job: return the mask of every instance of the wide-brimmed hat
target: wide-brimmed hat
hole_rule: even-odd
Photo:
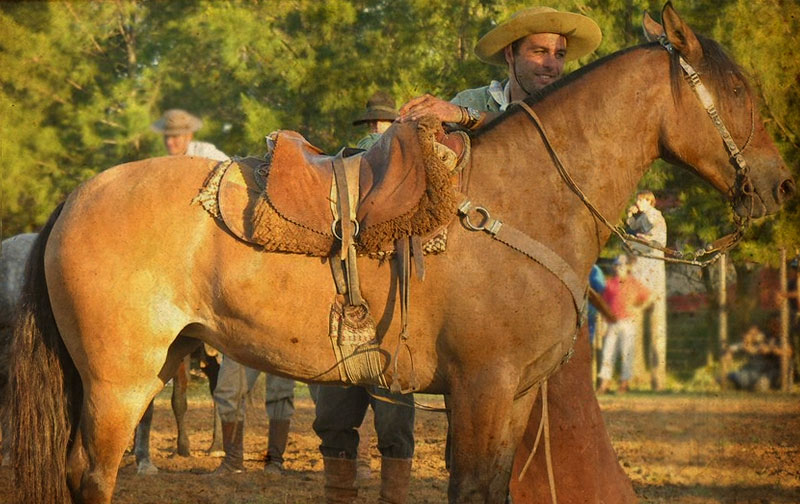
[[[484,35],[476,44],[475,53],[480,60],[491,64],[505,66],[504,48],[515,41],[528,35],[538,33],[556,33],[566,36],[567,42],[565,60],[572,60],[582,57],[594,51],[599,45],[602,39],[602,34],[599,26],[591,18],[578,14],[558,11],[548,7],[532,7],[515,12],[507,21],[497,26]]]
[[[182,109],[171,109],[164,112],[162,117],[151,125],[151,129],[156,132],[166,135],[177,135],[195,132],[202,127],[202,120]]]
[[[363,123],[373,121],[393,121],[398,117],[398,113],[395,107],[395,100],[387,93],[383,91],[378,91],[371,96],[367,102],[365,112],[355,120],[353,121],[353,125],[357,125]]]

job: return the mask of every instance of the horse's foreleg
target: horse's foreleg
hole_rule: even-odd
[[[151,428],[155,402],[151,401],[136,428],[134,438],[134,451],[137,467],[137,474],[141,474],[146,475],[158,473],[158,468],[152,464],[150,457],[150,444],[149,446]]]
[[[173,387],[171,399],[171,404],[174,416],[176,421],[178,434],[177,437],[177,453],[181,456],[189,456],[190,452],[190,445],[187,430],[185,424],[185,416],[187,409],[187,390],[189,377],[190,361],[190,357],[188,354],[183,360],[179,366],[173,381]]]
[[[451,409],[452,446],[451,477],[448,491],[449,503],[481,503],[502,504],[506,502],[514,454],[522,436],[536,393],[531,392],[514,401],[518,381],[514,371],[495,369],[488,373],[470,376],[456,382],[448,404]]]

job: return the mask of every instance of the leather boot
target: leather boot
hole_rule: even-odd
[[[386,457],[382,457],[381,462],[381,487],[378,502],[382,504],[405,504],[407,500],[411,473],[412,459],[402,459]]]
[[[326,504],[351,504],[358,494],[358,490],[355,484],[357,467],[356,460],[342,458],[324,457],[325,491],[325,500]]]
[[[290,426],[290,420],[286,419],[278,420],[269,419],[268,446],[264,471],[269,474],[281,474],[283,471],[283,457],[287,443]]]
[[[214,472],[214,474],[221,474],[240,473],[244,471],[243,462],[243,443],[244,421],[228,422],[223,421],[221,425],[222,429],[223,447],[225,454],[223,460],[220,465]]]

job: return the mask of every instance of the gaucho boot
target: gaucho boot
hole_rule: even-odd
[[[278,475],[283,473],[283,457],[287,444],[290,425],[290,420],[286,419],[278,420],[269,419],[268,445],[266,459],[266,463],[264,469],[265,473]]]
[[[378,502],[382,504],[405,504],[407,500],[411,473],[412,459],[402,459],[386,457],[382,457],[381,462],[381,483],[380,494]]]
[[[325,491],[325,500],[326,504],[351,504],[358,494],[358,490],[355,484],[357,468],[357,464],[356,460],[352,459],[328,457],[324,457]]]
[[[243,443],[244,421],[228,422],[223,421],[221,425],[222,429],[223,447],[225,454],[223,460],[218,468],[212,474],[223,474],[240,473],[244,471],[243,462]]]

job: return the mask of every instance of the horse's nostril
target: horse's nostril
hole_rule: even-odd
[[[795,192],[795,182],[791,179],[785,179],[777,188],[777,193],[776,198],[778,203],[782,203],[793,196]]]

